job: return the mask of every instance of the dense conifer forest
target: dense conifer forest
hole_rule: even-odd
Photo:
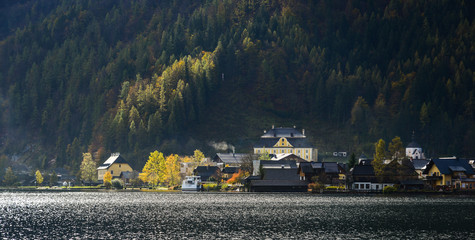
[[[92,152],[97,162],[110,152],[124,152],[135,167],[141,169],[150,151],[158,149],[166,153],[191,154],[196,147],[212,153],[209,141],[225,141],[236,146],[241,151],[248,151],[258,136],[272,125],[304,127],[319,151],[343,151],[372,154],[375,142],[381,138],[389,140],[398,135],[407,145],[414,130],[418,141],[429,155],[475,156],[475,1],[416,1],[408,0],[374,1],[232,0],[184,0],[166,1],[144,0],[22,0],[0,2],[0,149],[4,160],[15,155],[25,155],[25,161],[35,167],[66,166],[73,170],[78,170],[83,152]]]

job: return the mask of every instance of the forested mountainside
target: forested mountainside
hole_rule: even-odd
[[[34,150],[27,160],[34,167],[47,168],[52,164],[78,169],[83,153],[89,151],[100,157],[109,151],[129,154],[131,162],[140,168],[151,150],[189,154],[196,148],[205,148],[208,142],[225,140],[247,151],[252,141],[273,124],[305,128],[313,143],[322,151],[373,152],[373,143],[380,138],[389,139],[400,135],[406,144],[415,130],[419,144],[432,156],[444,155],[475,156],[475,1],[429,1],[393,0],[389,1],[215,0],[178,0],[172,1],[130,0],[21,0],[0,3],[0,74],[1,150],[6,157]]]

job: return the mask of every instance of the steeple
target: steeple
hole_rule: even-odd
[[[421,146],[415,141],[415,132],[413,129],[412,137],[412,141],[407,145],[406,150],[406,156],[411,159],[423,159],[424,157]]]

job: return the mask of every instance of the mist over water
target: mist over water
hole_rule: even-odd
[[[0,192],[0,238],[15,239],[69,239],[73,238],[114,239],[186,238],[199,239],[280,239],[284,238],[311,239],[365,239],[369,238],[400,239],[416,238],[433,239],[475,239],[474,223],[475,199],[470,197],[444,197],[428,196],[406,197],[293,194],[215,193],[163,193],[129,192]]]

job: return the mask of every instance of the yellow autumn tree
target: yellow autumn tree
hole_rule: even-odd
[[[162,152],[155,151],[151,152],[149,158],[144,167],[141,175],[139,175],[140,179],[144,182],[148,182],[153,187],[157,187],[158,183],[163,181],[164,179],[165,165],[165,160]]]
[[[205,157],[203,153],[199,150],[197,148],[194,152],[194,157],[193,155],[194,162],[200,163]]]
[[[43,181],[44,180],[42,175],[40,171],[38,169],[35,174],[36,178],[36,181],[38,185],[41,185]]]
[[[384,161],[386,156],[386,152],[385,148],[386,144],[384,140],[380,139],[375,145],[375,150],[374,159],[371,163],[374,169],[374,174],[375,172],[376,177],[378,177],[379,181],[382,182],[384,173]]]
[[[166,168],[164,177],[169,186],[175,186],[179,184],[180,180],[180,169],[179,156],[175,154],[174,154],[167,156],[165,167]]]
[[[106,188],[110,188],[112,184],[111,185],[112,176],[110,172],[108,171],[104,174],[103,179],[103,184]]]
[[[97,178],[96,162],[92,159],[92,157],[91,153],[83,153],[83,160],[81,164],[80,169],[81,179],[85,181],[89,181],[92,182],[96,180]]]

